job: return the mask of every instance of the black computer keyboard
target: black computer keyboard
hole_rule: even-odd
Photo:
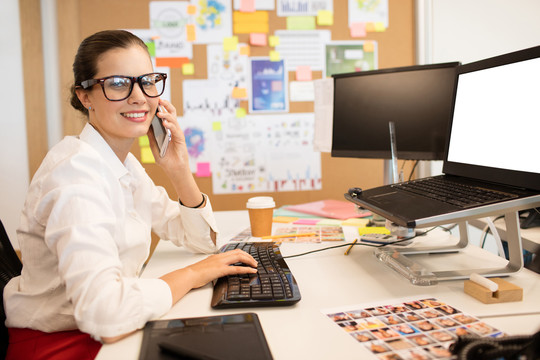
[[[392,185],[393,187],[441,201],[464,208],[492,203],[517,197],[517,195],[478,187],[464,184],[447,179],[443,177],[431,177]]]
[[[257,274],[233,275],[219,278],[214,285],[211,306],[215,308],[223,308],[292,305],[299,301],[301,297],[297,283],[281,254],[278,243],[273,242],[241,242],[226,244],[220,252],[230,251],[238,248],[248,252],[258,263],[258,270]]]

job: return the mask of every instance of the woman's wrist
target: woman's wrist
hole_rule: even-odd
[[[199,208],[203,206],[205,202],[205,197],[201,192],[202,200],[198,205],[194,206],[190,206],[183,204],[181,200],[179,198],[178,200],[180,204],[181,205],[190,208]]]

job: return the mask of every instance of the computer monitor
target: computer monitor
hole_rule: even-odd
[[[455,85],[458,62],[446,63],[401,67],[361,72],[333,75],[334,83],[333,137],[331,155],[335,157],[345,157],[391,159],[391,152],[389,122],[394,122],[395,128],[397,158],[411,160],[444,160],[447,131],[452,110],[453,94]]]

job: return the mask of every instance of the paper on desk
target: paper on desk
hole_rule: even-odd
[[[314,93],[315,97],[314,108],[315,119],[314,130],[314,136],[313,143],[315,151],[326,152],[331,152],[332,142],[333,103],[333,79],[331,78],[314,80]]]

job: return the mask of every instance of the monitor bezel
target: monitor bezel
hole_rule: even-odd
[[[458,68],[461,62],[445,62],[442,63],[406,66],[380,69],[376,70],[364,71],[332,75],[334,83],[334,100],[336,88],[335,85],[336,79],[343,78],[376,75],[427,70],[435,69]],[[332,128],[332,138],[331,157],[373,159],[391,159],[392,155],[390,150],[360,150],[338,149],[334,149],[334,122]],[[444,146],[440,152],[412,151],[401,150],[398,146],[397,153],[399,159],[426,160],[443,160],[445,156]],[[334,119],[336,110],[334,105],[333,112]]]
[[[450,175],[455,175],[477,179],[488,182],[507,185],[515,187],[540,191],[540,173],[535,173],[474,165],[450,161],[448,161],[448,156],[451,137],[451,131],[456,98],[460,75],[472,72],[533,59],[540,57],[540,46],[533,47],[505,54],[462,65],[457,70],[457,81],[456,81],[453,95],[452,116],[446,139],[445,153],[443,165],[443,173]]]

